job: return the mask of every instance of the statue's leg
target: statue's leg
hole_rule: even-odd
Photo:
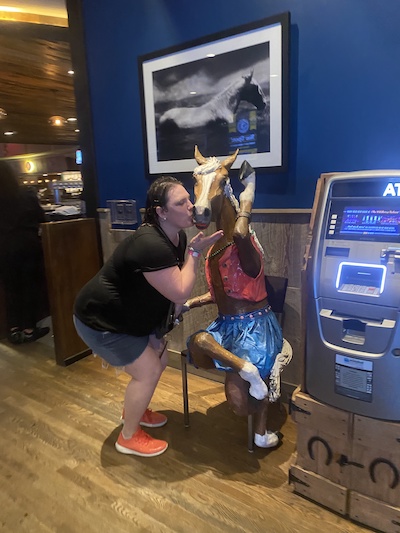
[[[239,416],[247,416],[251,414],[255,414],[262,406],[265,400],[260,401],[249,395],[249,383],[241,378],[239,374],[235,372],[227,372],[225,379],[225,393],[229,406],[234,413]]]
[[[251,363],[240,358],[224,348],[207,332],[202,331],[195,334],[190,338],[188,346],[191,356],[195,362],[202,360],[206,357],[210,359],[216,359],[221,362],[224,366],[228,366],[238,373],[246,381],[250,384],[249,394],[258,400],[264,399],[268,394],[268,388],[266,384],[262,379],[256,366]]]
[[[266,397],[263,401],[258,401],[249,395],[249,383],[244,381],[237,373],[227,372],[225,382],[225,391],[227,400],[230,407],[235,414],[239,416],[243,416],[254,415],[254,442],[258,447],[269,448],[276,446],[279,442],[279,436],[274,432],[267,430],[267,421],[269,401]]]
[[[254,417],[254,429],[255,433],[254,438],[254,442],[258,447],[267,448],[275,447],[279,442],[279,437],[275,432],[267,430],[267,418],[268,414],[269,400],[265,398],[262,403],[260,410],[258,410]]]
[[[188,347],[190,354],[192,360],[196,367],[204,369],[215,369],[215,365],[213,359],[213,355],[206,351],[198,340],[200,333],[191,336],[188,342]]]

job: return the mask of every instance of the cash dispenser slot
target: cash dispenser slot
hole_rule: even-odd
[[[387,348],[396,325],[396,321],[388,319],[376,320],[369,319],[340,314],[331,309],[320,309],[320,314],[322,337],[328,342],[338,347],[348,347],[348,345],[354,345],[363,351],[375,354],[384,352]]]
[[[343,335],[342,339],[346,342],[349,342],[353,344],[358,344],[363,345],[365,342],[365,336],[366,322],[361,320],[352,318],[350,319],[343,319]]]
[[[361,263],[345,262],[341,262],[339,266],[336,282],[336,287],[339,292],[351,294],[363,295],[373,297],[378,297],[382,293],[384,289],[387,269],[385,265],[374,265]]]

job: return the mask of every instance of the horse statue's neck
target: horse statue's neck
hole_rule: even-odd
[[[221,210],[216,218],[217,229],[223,229],[225,238],[229,241],[233,239],[233,233],[236,220],[236,211],[235,207],[231,203],[230,199],[224,196],[223,200],[223,204]]]

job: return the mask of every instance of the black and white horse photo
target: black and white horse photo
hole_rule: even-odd
[[[157,161],[164,161],[193,159],[193,145],[198,144],[204,151],[221,155],[234,152],[238,147],[243,154],[269,151],[270,141],[270,92],[269,43],[259,43],[252,46],[218,54],[210,59],[204,58],[169,66],[154,71],[152,77],[154,105],[155,132],[157,147]],[[245,143],[252,138],[246,149]]]
[[[202,105],[189,107],[175,107],[162,114],[159,120],[160,127],[170,121],[180,129],[200,128],[216,122],[229,123],[233,122],[239,106],[242,101],[249,103],[259,111],[266,110],[268,102],[266,97],[261,87],[257,82],[252,72],[247,75],[243,75],[232,83],[224,90]]]

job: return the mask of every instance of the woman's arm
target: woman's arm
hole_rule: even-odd
[[[200,258],[198,253],[189,253],[181,270],[176,266],[152,272],[143,272],[145,278],[155,289],[169,300],[177,304],[184,304],[189,298],[194,286],[199,262]],[[193,248],[195,251],[200,252],[209,247],[222,237],[223,233],[221,230],[205,238],[202,231],[192,239],[188,248]]]

